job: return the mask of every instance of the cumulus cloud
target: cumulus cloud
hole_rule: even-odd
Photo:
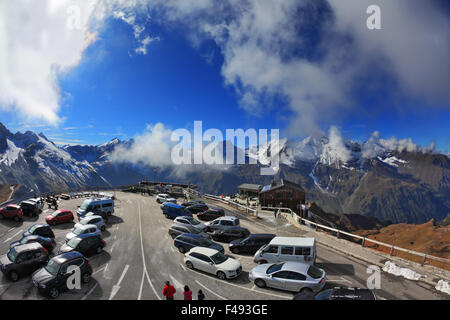
[[[323,163],[329,164],[329,165],[341,162],[345,162],[349,161],[352,157],[351,151],[346,147],[345,141],[338,127],[332,125],[329,130],[328,137],[328,141],[323,145],[322,152],[320,158],[320,162]]]

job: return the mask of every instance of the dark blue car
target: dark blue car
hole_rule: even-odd
[[[221,245],[212,241],[211,240],[196,234],[187,233],[183,233],[174,239],[174,244],[178,249],[182,253],[188,252],[191,248],[196,247],[204,247],[213,249],[217,250],[222,253],[224,253],[224,247]]]
[[[56,243],[54,239],[44,237],[36,235],[28,235],[30,236],[23,237],[21,240],[13,242],[10,244],[10,248],[16,247],[17,246],[26,244],[36,242],[42,245],[48,252],[52,252],[56,245]]]
[[[187,216],[192,217],[192,214],[188,209],[183,206],[172,203],[167,202],[162,205],[162,208],[163,214],[167,217],[165,218],[174,219],[177,217],[183,216]]]

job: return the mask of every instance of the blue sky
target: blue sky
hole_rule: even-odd
[[[170,129],[185,128],[192,130],[194,120],[202,120],[205,128],[218,128],[224,132],[228,128],[279,128],[284,136],[298,138],[319,132],[327,133],[330,124],[339,126],[345,138],[356,140],[367,140],[374,131],[379,131],[382,137],[412,138],[415,143],[424,146],[435,140],[437,150],[447,153],[450,149],[450,102],[446,93],[433,88],[446,85],[442,81],[436,85],[429,84],[425,74],[423,80],[425,89],[421,90],[420,79],[409,81],[415,77],[420,78],[420,70],[401,66],[401,48],[392,54],[382,46],[392,40],[386,33],[373,39],[387,56],[366,59],[354,62],[352,57],[368,52],[355,45],[361,35],[356,31],[352,33],[322,30],[330,23],[312,19],[301,23],[295,32],[285,31],[290,37],[273,42],[273,38],[257,38],[255,42],[247,41],[261,51],[255,51],[255,62],[260,52],[263,56],[260,63],[253,63],[252,57],[235,61],[244,50],[252,47],[240,45],[248,35],[242,30],[236,32],[236,42],[231,34],[224,37],[206,36],[186,26],[193,18],[191,10],[167,17],[159,10],[152,11],[152,17],[141,24],[147,35],[160,38],[148,44],[146,54],[138,54],[135,50],[143,36],[136,37],[132,30],[137,24],[110,17],[104,20],[97,32],[96,40],[82,52],[82,58],[68,71],[56,74],[60,97],[57,112],[60,121],[53,123],[39,117],[27,118],[14,106],[0,109],[0,120],[12,131],[30,130],[43,133],[58,143],[83,144],[101,144],[113,138],[128,139],[144,132],[147,124],[162,123]],[[318,77],[335,74],[325,67],[329,61],[342,63],[345,69],[328,83],[313,85],[308,83],[316,74],[295,78],[305,70],[304,61],[311,67],[320,59],[324,49],[332,57],[320,64]],[[346,19],[346,15],[338,13],[348,8],[330,3],[329,7],[314,7],[316,14],[332,12],[337,26]],[[437,77],[447,80],[450,70],[433,66],[434,55],[426,56],[418,52],[416,61],[426,60]],[[292,61],[271,64],[276,52],[270,48],[270,43],[283,49],[289,44],[287,59]],[[340,61],[334,57],[335,50],[345,44],[351,48]],[[348,37],[351,41],[330,45],[323,49],[323,44],[330,36],[334,40]],[[222,22],[220,11],[216,22],[206,20],[193,27],[215,26]],[[127,16],[139,17],[138,8],[122,8]],[[399,12],[399,21],[386,25],[392,28],[401,24],[404,18]],[[265,25],[251,20],[252,28],[265,29]],[[286,71],[299,66],[299,72],[285,77]],[[431,4],[424,12],[431,16],[437,12]],[[442,33],[444,44],[448,43],[448,32]],[[253,102],[249,107],[244,97],[250,97]],[[405,48],[405,54],[414,54],[409,48]],[[308,100],[309,90],[312,96],[310,106]],[[390,67],[385,63],[390,58]]]

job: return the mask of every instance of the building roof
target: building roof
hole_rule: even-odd
[[[306,191],[298,184],[284,179],[280,179],[279,181],[274,181],[270,184],[266,185],[261,189],[260,193],[262,193],[280,188],[284,186],[294,189],[304,192]]]
[[[258,192],[261,190],[262,186],[258,184],[254,184],[244,183],[240,185],[239,184],[238,189],[253,191]]]

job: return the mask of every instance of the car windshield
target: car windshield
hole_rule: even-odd
[[[56,217],[60,212],[61,211],[56,211],[52,213],[51,216]]]
[[[14,249],[16,248],[13,248],[9,251],[8,256],[9,260],[13,262],[15,262],[16,259],[18,255],[18,252]]]
[[[84,230],[85,229],[79,228],[76,229],[72,232],[76,235],[78,235],[83,234]]]
[[[34,233],[34,231],[40,226],[37,225],[35,225],[31,227],[28,229],[29,234],[30,233]]]
[[[60,268],[60,265],[53,259],[51,259],[45,267],[44,267],[46,271],[55,276],[57,275]]]
[[[84,201],[80,207],[80,209],[85,210],[86,210],[89,204],[89,201]]]
[[[281,270],[281,269],[284,264],[285,263],[281,263],[279,264],[275,264],[273,265],[268,268],[266,273],[269,274],[274,273],[272,272],[276,272],[280,270]]]
[[[213,242],[205,238],[200,238],[202,239],[198,239],[198,242],[200,246],[206,246],[206,247],[211,245],[212,243]]]
[[[90,220],[88,219],[82,219],[80,222],[81,225],[85,225],[89,224]]]
[[[193,219],[189,219],[187,220],[191,223],[190,224],[194,225],[198,225],[201,223],[195,219],[191,218]]]
[[[321,278],[323,275],[323,274],[322,270],[314,266],[310,266],[310,267],[307,272],[309,276],[310,276],[315,279]]]
[[[81,239],[77,238],[73,238],[66,244],[69,246],[73,248],[76,248],[77,246],[81,241]]]
[[[228,261],[228,257],[223,254],[219,252],[218,252],[212,256],[211,257],[211,258],[215,264],[219,264],[224,263],[227,259]]]
[[[28,242],[28,238],[26,237],[22,238],[19,242],[21,244],[26,244]]]

